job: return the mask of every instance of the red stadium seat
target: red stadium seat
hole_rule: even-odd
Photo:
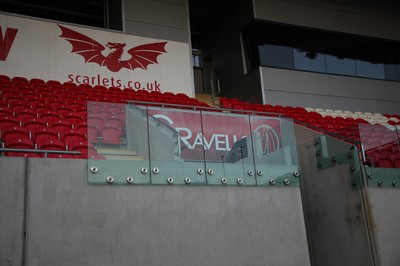
[[[124,128],[125,127],[125,123],[124,119],[120,118],[122,117],[115,116],[111,116],[111,117],[106,118],[105,123],[108,124],[113,124],[121,128]]]
[[[33,141],[28,138],[20,137],[10,137],[5,144],[5,148],[9,148],[28,149],[34,149],[35,147]]]
[[[25,138],[10,138],[5,144],[5,148],[24,149],[35,149],[35,146],[32,140]],[[6,156],[21,157],[38,157],[40,156],[36,153],[32,152],[25,152],[27,151],[21,152],[11,151],[5,153]]]
[[[66,151],[66,147],[64,143],[63,142],[59,140],[55,140],[43,139],[37,143],[37,148],[41,150],[51,150]],[[44,153],[40,155],[42,156],[40,157],[55,158],[73,158],[73,156],[71,155],[66,155],[54,153],[47,153],[49,154]]]
[[[376,165],[377,167],[386,168],[394,168],[394,165],[392,161],[388,158],[381,158],[376,161]]]
[[[59,99],[55,99],[51,101],[46,100],[46,101],[51,108],[56,111],[57,111],[58,107],[59,109],[60,107],[65,105],[65,102]]]
[[[93,144],[86,141],[73,141],[68,144],[68,150],[73,151],[80,151],[81,153],[81,155],[74,155],[74,158],[88,158],[88,155],[92,155],[97,154],[97,151]]]
[[[85,121],[84,117],[75,112],[72,112],[64,114],[62,118],[63,120],[72,124],[75,125],[82,123],[84,121]]]
[[[59,140],[59,134],[56,130],[49,128],[35,128],[32,130],[33,138],[34,142],[38,143],[42,141],[43,140]]]
[[[18,82],[29,83],[28,79],[24,77],[16,76],[11,79],[13,83],[16,82]]]
[[[58,140],[43,139],[37,142],[37,148],[45,150],[45,149],[50,150],[62,150],[62,151],[66,150],[66,146],[65,145],[62,141]]]
[[[73,111],[75,110],[71,107],[67,105],[59,105],[55,107],[53,107],[53,111],[54,109],[59,115],[63,116],[67,114],[75,112]]]
[[[84,123],[77,125],[77,129],[84,133],[87,137],[88,142],[95,143],[96,143],[100,140],[98,139],[99,135],[99,130],[97,125],[87,125],[87,124],[85,121]]]
[[[14,98],[14,97],[18,97],[19,99],[19,100],[23,101],[24,99],[19,92],[18,90],[13,87],[11,88],[3,88],[1,91],[1,95],[3,99],[7,101]]]
[[[49,123],[50,122],[56,120],[56,121],[61,119],[61,116],[54,111],[52,110],[40,110],[39,112],[38,110],[39,118],[41,118]]]
[[[8,126],[1,129],[1,138],[3,142],[7,143],[8,139],[13,138],[30,139],[30,131],[24,127],[20,126]]]
[[[0,75],[0,82],[11,82],[11,80],[9,76],[5,75]]]
[[[39,114],[40,117],[40,114],[46,111],[53,111],[45,102],[41,102],[35,101],[30,103],[32,108]]]
[[[12,116],[1,116],[0,119],[0,130],[8,126],[20,126],[20,121],[16,118]]]
[[[62,85],[59,81],[53,80],[48,80],[47,83],[47,85],[52,86],[58,86]]]
[[[8,101],[10,107],[13,111],[16,108],[20,108],[29,109],[31,108],[28,102],[26,102],[23,100],[10,100],[12,101]]]
[[[33,78],[29,80],[30,84],[34,83],[41,84],[46,84],[44,80],[37,78]]]
[[[72,82],[64,82],[62,85],[67,88],[74,88],[78,86],[74,83]]]
[[[9,106],[8,101],[4,100],[0,97],[0,107],[4,107],[9,108]]]
[[[23,126],[29,130],[31,131],[36,128],[45,128],[48,126],[46,122],[43,120],[39,118],[29,118],[25,119],[22,119],[21,121]]]
[[[122,140],[122,132],[121,128],[115,125],[111,124],[104,124],[100,130],[99,128],[99,134],[101,138],[101,142],[103,143],[110,144],[121,144]]]
[[[393,155],[392,154],[391,159],[393,163],[394,168],[400,168],[400,154],[398,153]]]
[[[82,131],[78,130],[70,129],[72,130],[66,130],[61,132],[61,139],[64,143],[68,145],[71,142],[76,141],[80,141],[84,142],[87,141],[87,137],[86,136]]]
[[[63,120],[55,120],[50,122],[49,127],[59,132],[66,131],[64,130],[69,130],[73,129],[73,124],[67,121]]]
[[[53,153],[49,153],[48,155],[47,153],[47,158],[51,158],[64,159],[70,159],[74,158],[74,155],[70,154],[63,154]]]
[[[122,104],[114,104],[110,105],[106,107],[106,111],[111,112],[112,114],[124,112],[125,110],[125,106]]]
[[[83,90],[92,90],[93,88],[91,85],[87,84],[79,84],[78,87]]]
[[[0,106],[0,116],[2,117],[9,116],[13,116],[13,111],[7,107],[4,107]]]
[[[30,109],[23,109],[21,110],[15,110],[15,117],[19,119],[20,120],[33,119],[37,118],[37,113]]]

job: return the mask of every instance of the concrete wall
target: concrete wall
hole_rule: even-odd
[[[335,266],[338,265],[361,265],[366,266],[375,264],[370,242],[365,214],[363,207],[363,199],[361,196],[361,189],[355,189],[351,184],[349,166],[345,163],[321,169],[317,169],[315,157],[314,140],[304,144],[299,147],[299,152],[301,160],[304,202],[307,220],[307,227],[309,235],[309,246],[313,265]]]
[[[289,1],[283,0],[253,0],[255,18],[265,20],[327,30],[384,38],[396,40],[400,40],[400,19],[399,15],[400,11],[400,4],[396,1],[384,1],[380,2],[374,1],[331,1],[309,0],[293,0]]]
[[[398,113],[400,105],[400,82],[385,81],[369,79],[315,73],[263,67],[261,70],[262,81],[264,90],[264,103],[295,106],[327,108],[332,109],[355,111],[364,111],[386,113]]]
[[[24,249],[25,214],[24,212],[25,208],[26,160],[22,158],[0,158],[0,200],[1,204],[0,213],[0,265],[8,266],[15,265],[22,265]]]
[[[125,32],[128,34],[174,41],[189,43],[190,41],[189,26],[188,9],[186,0],[165,0],[161,1],[157,0],[124,0],[123,5]]]
[[[0,208],[0,265],[21,265],[21,259],[27,265],[165,265],[265,265],[271,263],[277,265],[310,265],[300,193],[300,189],[295,187],[230,187],[194,186],[147,186],[87,185],[87,160],[0,158],[1,200],[11,207]],[[27,234],[24,242],[22,236],[25,222]],[[27,190],[23,190],[25,177],[27,181]],[[22,203],[26,193],[26,205]]]
[[[369,188],[368,192],[371,212],[375,229],[377,242],[380,243],[378,246],[380,257],[380,263],[384,266],[395,266],[400,264],[400,253],[398,252],[398,248],[400,236],[400,231],[398,228],[399,215],[397,202],[400,200],[400,192],[398,188]]]

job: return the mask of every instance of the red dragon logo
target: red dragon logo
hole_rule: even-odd
[[[125,43],[114,43],[108,42],[105,46],[101,44],[93,39],[75,31],[60,25],[58,25],[62,31],[62,33],[59,37],[66,39],[71,44],[73,48],[71,52],[81,55],[84,59],[86,63],[93,62],[106,67],[113,72],[117,72],[124,68],[133,70],[137,68],[147,69],[148,64],[157,64],[157,58],[161,53],[166,53],[165,46],[167,42],[163,42],[146,44],[134,47],[128,50],[127,53],[131,55],[131,58],[127,60],[121,60],[121,58],[124,53]],[[111,51],[106,57],[101,53],[106,49],[107,46]]]

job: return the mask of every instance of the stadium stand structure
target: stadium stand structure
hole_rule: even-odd
[[[333,265],[398,266],[400,261],[398,220],[400,148],[399,84],[400,76],[399,2],[388,0],[382,2],[341,0],[321,1],[248,0],[244,1],[203,0],[50,1],[4,1],[0,8],[0,190],[0,265],[256,265]]]

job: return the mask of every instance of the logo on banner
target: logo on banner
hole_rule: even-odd
[[[279,149],[280,147],[280,142],[279,137],[277,133],[272,127],[268,125],[263,124],[259,126],[254,130],[254,133],[256,133],[260,139],[261,146],[262,152],[265,155],[275,151]]]
[[[69,42],[72,46],[72,52],[81,55],[84,59],[86,63],[96,63],[102,67],[104,67],[113,72],[117,72],[124,68],[132,70],[139,68],[147,70],[148,65],[153,64],[158,64],[157,58],[160,54],[167,53],[165,49],[166,42],[151,43],[138,46],[128,49],[130,50],[125,51],[126,43],[122,43],[108,42],[104,45],[89,37],[80,33],[60,25],[58,25],[63,33],[59,37],[63,38]],[[126,60],[121,59],[125,56],[130,56],[130,58]],[[110,51],[105,55],[102,53],[106,53],[106,46]]]
[[[1,25],[0,27],[0,61],[4,61],[6,60],[8,55],[16,36],[18,29],[12,28],[6,28],[5,34],[3,38],[3,33]]]

